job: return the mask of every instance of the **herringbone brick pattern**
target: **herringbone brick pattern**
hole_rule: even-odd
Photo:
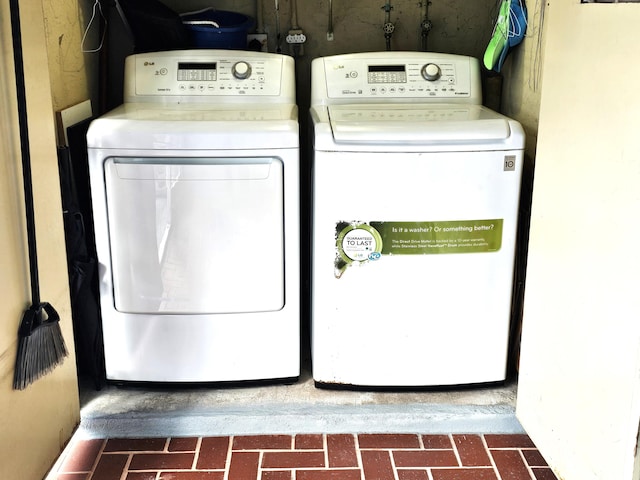
[[[557,480],[528,435],[463,434],[437,435],[403,434],[300,434],[295,435],[219,436],[215,437],[115,439],[77,440],[67,451],[49,478],[53,480]]]

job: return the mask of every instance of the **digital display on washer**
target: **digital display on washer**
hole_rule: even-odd
[[[368,65],[368,83],[407,83],[407,78],[406,69],[405,65]]]
[[[213,62],[202,63],[188,62],[178,62],[178,68],[177,81],[215,81],[217,77],[217,63]]]

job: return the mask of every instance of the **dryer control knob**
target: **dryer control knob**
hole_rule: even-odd
[[[438,80],[441,76],[441,70],[438,64],[430,63],[423,66],[421,72],[424,79],[428,81],[433,81]]]
[[[232,69],[232,73],[235,78],[240,79],[245,79],[249,77],[251,73],[251,66],[247,62],[243,61],[239,61],[233,65]]]

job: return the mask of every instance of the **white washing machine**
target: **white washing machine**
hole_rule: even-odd
[[[311,118],[313,125],[314,157],[312,167],[312,351],[313,377],[317,384],[398,387],[435,386],[504,381],[506,375],[519,196],[523,163],[524,134],[520,124],[482,106],[479,61],[469,57],[423,52],[384,52],[341,55],[315,59],[312,64]]]
[[[216,50],[196,50],[138,54],[126,58],[124,104],[93,122],[88,132],[89,167],[100,282],[100,294],[107,379],[122,381],[179,382],[217,382],[297,378],[300,370],[299,177],[299,138],[293,61],[290,57],[266,53]]]

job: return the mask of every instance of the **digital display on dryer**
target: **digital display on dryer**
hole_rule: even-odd
[[[384,66],[374,65],[370,65],[368,68],[369,72],[406,72],[405,65],[392,65]]]
[[[406,65],[368,65],[368,83],[407,83]]]
[[[188,62],[178,62],[178,74],[177,81],[215,81],[217,78],[217,63],[213,62],[202,63]]]

